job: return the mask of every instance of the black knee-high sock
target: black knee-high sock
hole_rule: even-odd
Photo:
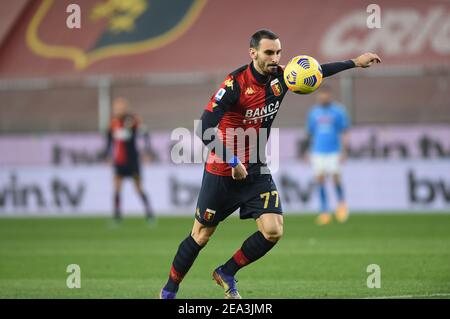
[[[335,190],[338,201],[341,202],[345,200],[343,188],[341,183],[339,182],[337,183],[335,183]]]
[[[243,244],[239,250],[225,263],[222,269],[223,272],[229,275],[234,275],[241,268],[257,260],[263,256],[271,249],[274,247],[275,243],[267,240],[261,232],[257,231],[245,240]]]
[[[173,292],[177,292],[180,283],[193,264],[200,251],[204,246],[198,245],[190,234],[186,239],[182,241],[175,256],[171,267],[168,281],[164,288],[165,290]]]
[[[143,190],[141,193],[140,191],[140,196],[142,201],[144,205],[146,217],[148,218],[153,217],[153,212],[151,208],[150,203],[147,196]]]
[[[120,203],[120,194],[119,192],[115,192],[114,197],[114,218],[118,220],[122,219],[121,218]]]

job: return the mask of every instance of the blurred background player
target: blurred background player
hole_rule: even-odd
[[[329,86],[323,85],[318,92],[317,98],[318,104],[312,106],[307,118],[307,129],[310,152],[309,150],[307,157],[313,169],[318,189],[320,201],[320,213],[316,220],[317,224],[322,225],[330,223],[332,220],[325,183],[328,176],[332,176],[337,199],[336,218],[339,222],[345,222],[348,217],[348,211],[341,179],[340,164],[346,159],[347,139],[347,132],[350,124],[347,113],[344,107],[333,100],[331,90]]]
[[[121,207],[121,190],[123,178],[129,177],[133,178],[135,188],[141,199],[144,206],[146,219],[149,223],[153,223],[154,219],[154,215],[147,195],[143,189],[141,181],[139,153],[136,146],[136,140],[140,119],[130,111],[129,103],[125,98],[119,97],[114,99],[113,104],[113,115],[107,135],[106,155],[108,156],[112,151],[112,162],[114,166],[114,221],[118,223],[122,220]]]

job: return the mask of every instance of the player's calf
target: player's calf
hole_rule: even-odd
[[[190,234],[186,239],[181,242],[179,246],[171,267],[168,280],[165,286],[163,287],[162,292],[170,292],[175,296],[178,290],[180,284],[184,277],[187,273],[191,267],[203,246],[199,245]]]

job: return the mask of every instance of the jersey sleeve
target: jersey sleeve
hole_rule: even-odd
[[[210,139],[205,138],[205,131],[211,128],[215,128],[217,126],[224,115],[234,105],[239,101],[239,88],[232,75],[228,75],[210,100],[206,106],[201,118],[201,124],[196,129],[196,134],[202,141],[205,146],[209,147],[213,144],[211,142],[219,138],[217,133]],[[226,147],[224,142],[223,145],[225,152],[222,152],[222,158],[225,162],[229,163],[234,156],[233,152]],[[210,148],[210,152],[215,150]]]
[[[339,114],[339,129],[341,132],[346,130],[350,127],[350,123],[348,115],[345,109],[343,108],[341,108]]]
[[[321,65],[323,76],[323,78],[328,77],[345,70],[350,69],[355,67],[355,63],[351,60],[345,60],[347,61],[338,62],[334,62],[330,63],[322,64]]]

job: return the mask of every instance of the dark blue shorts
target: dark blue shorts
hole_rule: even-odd
[[[259,174],[249,175],[246,179],[238,181],[228,176],[222,176],[211,174],[205,170],[204,173],[196,210],[195,217],[201,224],[208,226],[214,226],[225,219],[236,210],[240,207],[240,219],[246,219],[251,218],[256,219],[265,213],[273,213],[282,214],[282,209],[280,197],[275,184],[270,174]]]
[[[140,170],[139,163],[135,162],[134,163],[130,163],[125,165],[114,165],[115,175],[121,177],[132,177],[139,178],[140,176]]]

